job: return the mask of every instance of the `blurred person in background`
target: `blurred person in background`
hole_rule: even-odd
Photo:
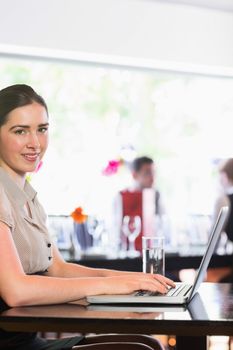
[[[231,241],[233,241],[233,158],[231,158],[222,162],[221,163],[219,169],[219,175],[222,193],[221,194],[217,199],[214,208],[214,218],[216,218],[222,206],[229,206],[230,208],[230,212],[228,220],[224,230],[227,234],[227,238]]]
[[[217,218],[219,212],[222,206],[229,206],[230,210],[228,220],[225,227],[219,242],[220,246],[221,244],[225,245],[225,249],[227,249],[227,245],[229,242],[233,242],[233,158],[228,159],[221,162],[218,170],[219,172],[219,177],[221,188],[221,194],[217,199],[214,206],[213,221]],[[221,282],[233,282],[233,267],[229,267],[231,268],[226,270],[226,275],[224,272],[224,277],[220,277]]]
[[[141,156],[143,157],[138,157],[133,160],[131,167],[131,171],[134,182],[133,186],[130,189],[130,191],[137,191],[137,190],[141,191],[145,189],[155,188],[155,214],[157,215],[161,215],[165,214],[165,211],[164,206],[161,199],[161,195],[160,193],[156,188],[156,168],[153,159],[146,156]]]
[[[164,205],[163,205],[160,192],[156,189],[156,170],[154,160],[146,156],[142,156],[134,159],[129,166],[132,178],[132,184],[126,188],[120,191],[114,199],[113,208],[112,230],[114,238],[119,241],[115,243],[121,246],[123,250],[127,249],[128,244],[122,230],[124,218],[128,216],[133,217],[139,216],[141,219],[141,230],[135,241],[135,247],[137,251],[142,251],[142,235],[146,233],[148,235],[158,234],[158,231],[162,229],[162,217],[165,213]]]

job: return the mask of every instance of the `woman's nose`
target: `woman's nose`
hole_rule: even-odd
[[[29,138],[27,146],[30,147],[36,148],[40,148],[40,144],[39,139],[37,135],[38,134],[36,134],[33,133],[29,135]]]

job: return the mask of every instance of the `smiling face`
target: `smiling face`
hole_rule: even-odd
[[[0,166],[6,170],[13,178],[25,178],[26,172],[32,172],[36,169],[46,150],[48,145],[48,117],[46,109],[38,103],[34,102],[31,104],[16,108],[8,114],[7,122],[0,127]]]

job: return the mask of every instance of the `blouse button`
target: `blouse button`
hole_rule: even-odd
[[[47,246],[49,249],[51,247],[51,243],[48,243]]]

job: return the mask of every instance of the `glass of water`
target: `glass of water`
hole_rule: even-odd
[[[143,259],[143,272],[145,273],[158,274],[164,275],[165,273],[165,262],[164,241],[164,236],[150,237],[144,236],[142,237]]]

